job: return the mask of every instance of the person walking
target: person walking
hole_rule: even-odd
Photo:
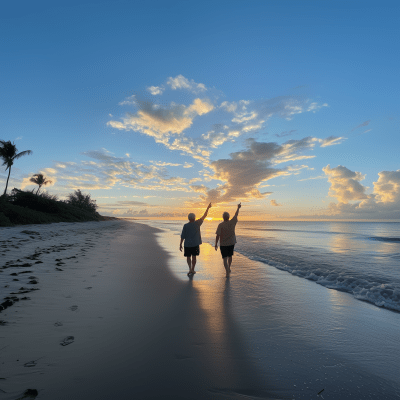
[[[197,259],[196,258],[200,253],[200,249],[199,245],[202,244],[200,228],[206,217],[209,209],[211,208],[211,202],[207,208],[204,214],[201,218],[197,220],[194,213],[189,213],[188,216],[189,222],[184,225],[181,233],[180,250],[182,253],[182,244],[184,240],[184,255],[187,259],[187,263],[189,267],[189,271],[187,275],[191,276],[196,273],[195,271],[195,267]]]
[[[220,241],[220,251],[223,259],[223,263],[226,271],[226,278],[230,277],[231,270],[232,258],[234,251],[234,247],[236,243],[235,227],[238,221],[237,216],[238,218],[239,211],[241,207],[241,203],[239,203],[235,214],[233,218],[229,220],[230,216],[228,212],[223,212],[223,221],[218,226],[216,233],[215,249],[217,252],[218,246],[218,241]]]

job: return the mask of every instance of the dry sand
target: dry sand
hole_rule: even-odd
[[[10,295],[19,297],[28,296],[30,300],[17,302],[0,313],[0,318],[4,323],[0,328],[0,397],[8,400],[22,398],[27,389],[37,389],[37,399],[244,399],[301,399],[360,399],[364,398],[389,399],[400,397],[394,382],[349,361],[344,355],[323,347],[308,336],[310,331],[298,325],[288,304],[267,296],[267,302],[259,301],[266,294],[257,287],[258,264],[239,255],[235,256],[231,280],[225,280],[220,257],[209,244],[203,244],[195,278],[187,279],[185,260],[177,250],[180,239],[159,234],[156,229],[134,222],[110,221],[107,222],[21,227],[0,231],[4,253],[0,283],[8,295],[22,287],[40,289],[26,294]],[[278,289],[270,284],[275,278],[271,273],[263,284],[271,292]],[[20,274],[28,267],[23,264],[31,264],[32,273]],[[29,284],[29,276],[34,276],[38,284]],[[20,233],[27,229],[38,234]],[[171,250],[168,254],[160,244]],[[4,242],[6,236],[11,242]]]

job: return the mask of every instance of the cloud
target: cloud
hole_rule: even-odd
[[[190,192],[189,185],[196,180],[196,178],[188,179],[181,177],[169,176],[165,166],[174,163],[159,163],[160,165],[151,164],[147,165],[135,162],[125,157],[117,157],[105,149],[89,151],[82,153],[88,158],[78,163],[65,163],[55,162],[55,166],[59,166],[61,168],[48,168],[41,171],[55,182],[57,180],[59,184],[57,188],[64,193],[69,191],[78,189],[87,190],[110,189],[116,186],[156,191],[171,191]],[[189,167],[190,163],[185,163],[183,166]],[[24,183],[29,184],[28,177]],[[55,174],[49,175],[49,171]]]
[[[138,108],[136,112],[127,115],[119,120],[109,120],[107,125],[116,129],[139,132],[154,138],[157,143],[161,143],[170,150],[181,151],[181,153],[189,156],[209,168],[211,151],[221,146],[227,142],[234,142],[242,135],[255,135],[263,129],[267,120],[273,116],[280,118],[292,119],[294,115],[306,112],[315,112],[328,104],[320,104],[299,96],[283,96],[261,101],[241,100],[232,102],[224,101],[218,106],[213,105],[217,102],[218,97],[214,95],[214,100],[195,97],[189,105],[172,102],[167,106],[163,103],[159,104],[147,99],[143,100],[137,95],[126,98],[123,104],[131,104]],[[174,91],[179,89],[188,91],[196,95],[207,90],[205,85],[186,78],[182,75],[167,78],[166,86],[150,86],[146,89],[151,93],[159,95],[168,94],[167,89]],[[194,125],[194,119],[206,122],[213,118],[220,118],[224,123],[213,124],[211,129],[203,129],[200,124],[200,130],[207,131],[197,137],[187,135],[199,131],[198,125]],[[321,144],[325,146],[341,143],[342,138],[329,138],[332,139]],[[213,117],[198,118],[210,114],[214,110]],[[310,156],[298,156],[298,159],[313,158]],[[281,162],[288,161],[283,158]],[[213,92],[209,92],[210,97]],[[290,134],[296,130],[291,130]]]
[[[118,103],[120,105],[136,105],[136,96],[134,95],[128,96],[130,97],[125,98],[125,100]],[[112,117],[112,116],[110,113],[109,115]]]
[[[335,145],[342,143],[342,141],[346,139],[347,138],[341,137],[329,136],[328,138],[324,139],[321,140],[321,147],[325,147]]]
[[[211,148],[216,148],[220,146],[224,143],[228,141],[234,141],[242,132],[239,130],[230,129],[229,126],[220,124],[214,124],[213,129],[202,135],[202,138],[206,141],[208,141]]]
[[[270,202],[271,205],[274,206],[281,206],[281,204],[279,204],[275,201],[277,200],[271,199]]]
[[[259,107],[259,112],[260,116],[264,116],[269,118],[275,115],[276,116],[290,120],[292,119],[294,115],[299,114],[306,112],[312,112],[314,113],[324,107],[328,107],[328,103],[321,104],[321,105],[315,102],[310,102],[310,99],[300,97],[288,96],[279,96],[262,102]]]
[[[359,172],[354,172],[345,167],[340,165],[334,168],[332,168],[328,165],[322,169],[328,177],[328,181],[332,184],[329,191],[329,196],[334,197],[340,202],[346,204],[351,201],[367,199],[368,197],[365,192],[367,188],[359,182],[365,179],[365,175],[363,175]]]
[[[179,75],[175,77],[176,78],[170,77],[168,78],[167,83],[173,90],[181,89],[185,89],[195,93],[203,92],[207,90],[206,86],[203,84],[194,82],[194,80],[190,80],[190,81],[182,75]]]
[[[400,170],[394,171],[382,171],[378,173],[379,179],[375,182],[373,182],[374,188],[372,192],[368,193],[368,188],[360,183],[366,176],[356,171],[352,171],[345,167],[340,165],[332,169],[329,164],[323,169],[331,185],[328,196],[335,197],[339,203],[331,202],[326,209],[322,209],[315,215],[300,216],[304,218],[322,218],[345,219],[382,220],[396,220],[400,219]],[[318,177],[309,179],[318,179]]]
[[[173,163],[157,161],[149,161],[153,164],[159,166],[180,166],[183,164],[177,163]]]
[[[149,215],[147,209],[143,209],[139,211],[137,210],[129,209],[123,212],[123,210],[121,210],[117,209],[119,210],[114,210],[113,213],[114,215],[118,215],[120,217],[148,217]]]
[[[157,143],[162,143],[170,148],[169,140],[171,137],[181,135],[187,129],[191,127],[194,118],[208,113],[213,110],[214,106],[207,100],[203,100],[196,98],[188,107],[180,104],[171,103],[169,107],[155,106],[153,102],[139,100],[135,101],[139,109],[136,114],[128,114],[122,121],[109,121],[107,125],[120,130],[130,130],[137,131],[146,135],[153,137]]]
[[[291,130],[289,131],[284,131],[279,134],[275,134],[274,136],[279,137],[283,137],[290,136],[294,134],[296,134],[294,133],[298,131],[296,130]]]
[[[279,176],[298,175],[302,169],[309,168],[307,165],[288,165],[285,167],[279,168],[275,167],[280,164],[315,157],[303,153],[313,149],[316,144],[323,143],[322,139],[307,137],[300,140],[289,140],[281,145],[274,142],[259,142],[252,138],[246,140],[246,148],[241,151],[231,153],[229,159],[221,159],[210,162],[210,167],[213,172],[212,179],[224,182],[216,188],[209,189],[205,195],[201,196],[204,201],[221,202],[225,203],[236,200],[263,198],[271,192],[260,192],[262,185],[266,181]]]
[[[304,181],[310,180],[321,179],[326,179],[326,175],[322,175],[320,176],[312,177],[298,180],[299,182]]]
[[[230,126],[214,129],[203,135],[203,139],[208,139],[212,148],[218,147],[228,141],[233,141],[241,135],[250,133],[255,134],[265,127],[266,121],[273,117],[283,118],[290,121],[295,115],[307,112],[315,112],[323,107],[327,107],[329,104],[319,104],[308,99],[299,97],[287,96],[282,96],[260,101],[241,100],[236,102],[223,101],[217,109],[224,111],[233,115]],[[274,136],[281,137],[288,136],[297,130],[292,130]]]
[[[284,163],[284,162],[300,160],[314,158],[316,155],[303,155],[303,152],[314,148],[316,144],[321,142],[321,139],[316,138],[312,137],[306,137],[300,140],[290,140],[281,145],[280,146],[280,150],[276,157],[275,161],[274,159],[275,164]]]
[[[388,203],[393,203],[395,202],[400,203],[400,170],[395,171],[383,171],[378,173],[378,181],[373,183],[374,187],[374,193],[376,197],[377,202]]]
[[[371,121],[372,120],[368,120],[364,122],[352,129],[352,131],[353,131],[359,128],[363,127],[368,126]]]
[[[164,92],[165,88],[161,86],[160,87],[156,86],[151,86],[146,89],[153,95],[160,95]]]
[[[195,165],[194,164],[186,162],[185,163],[183,166],[185,168],[191,168]]]
[[[253,139],[247,139],[247,149],[230,154],[230,159],[221,159],[210,163],[210,166],[214,173],[213,178],[224,182],[223,184],[214,189],[208,190],[207,194],[201,198],[209,202],[229,202],[235,200],[243,200],[249,198],[262,198],[269,194],[260,192],[258,187],[262,182],[273,178],[283,174],[288,173],[287,168],[279,169],[272,167],[272,160],[287,150],[282,146],[272,142],[258,142]]]

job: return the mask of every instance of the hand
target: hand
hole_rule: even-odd
[[[241,203],[239,203],[237,207],[238,207],[239,210],[241,207]]]
[[[182,246],[181,244],[179,248],[182,253]]]
[[[215,248],[216,252],[218,249],[218,245],[216,243]]]
[[[211,202],[210,202],[207,208],[208,209],[212,207],[212,206]]]

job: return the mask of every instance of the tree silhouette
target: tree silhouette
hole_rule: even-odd
[[[51,184],[52,182],[51,180],[47,180],[47,178],[43,176],[43,174],[39,173],[41,174],[34,174],[32,178],[30,178],[30,182],[34,183],[40,186],[38,188],[36,194],[38,194],[42,186],[46,186],[47,184]]]
[[[14,143],[11,143],[11,141],[7,141],[0,140],[0,157],[3,161],[3,166],[6,165],[6,169],[5,170],[9,169],[8,177],[6,182],[6,186],[4,191],[3,196],[6,194],[10,175],[11,171],[11,167],[15,160],[25,155],[32,154],[32,151],[30,150],[23,151],[19,153]]]

